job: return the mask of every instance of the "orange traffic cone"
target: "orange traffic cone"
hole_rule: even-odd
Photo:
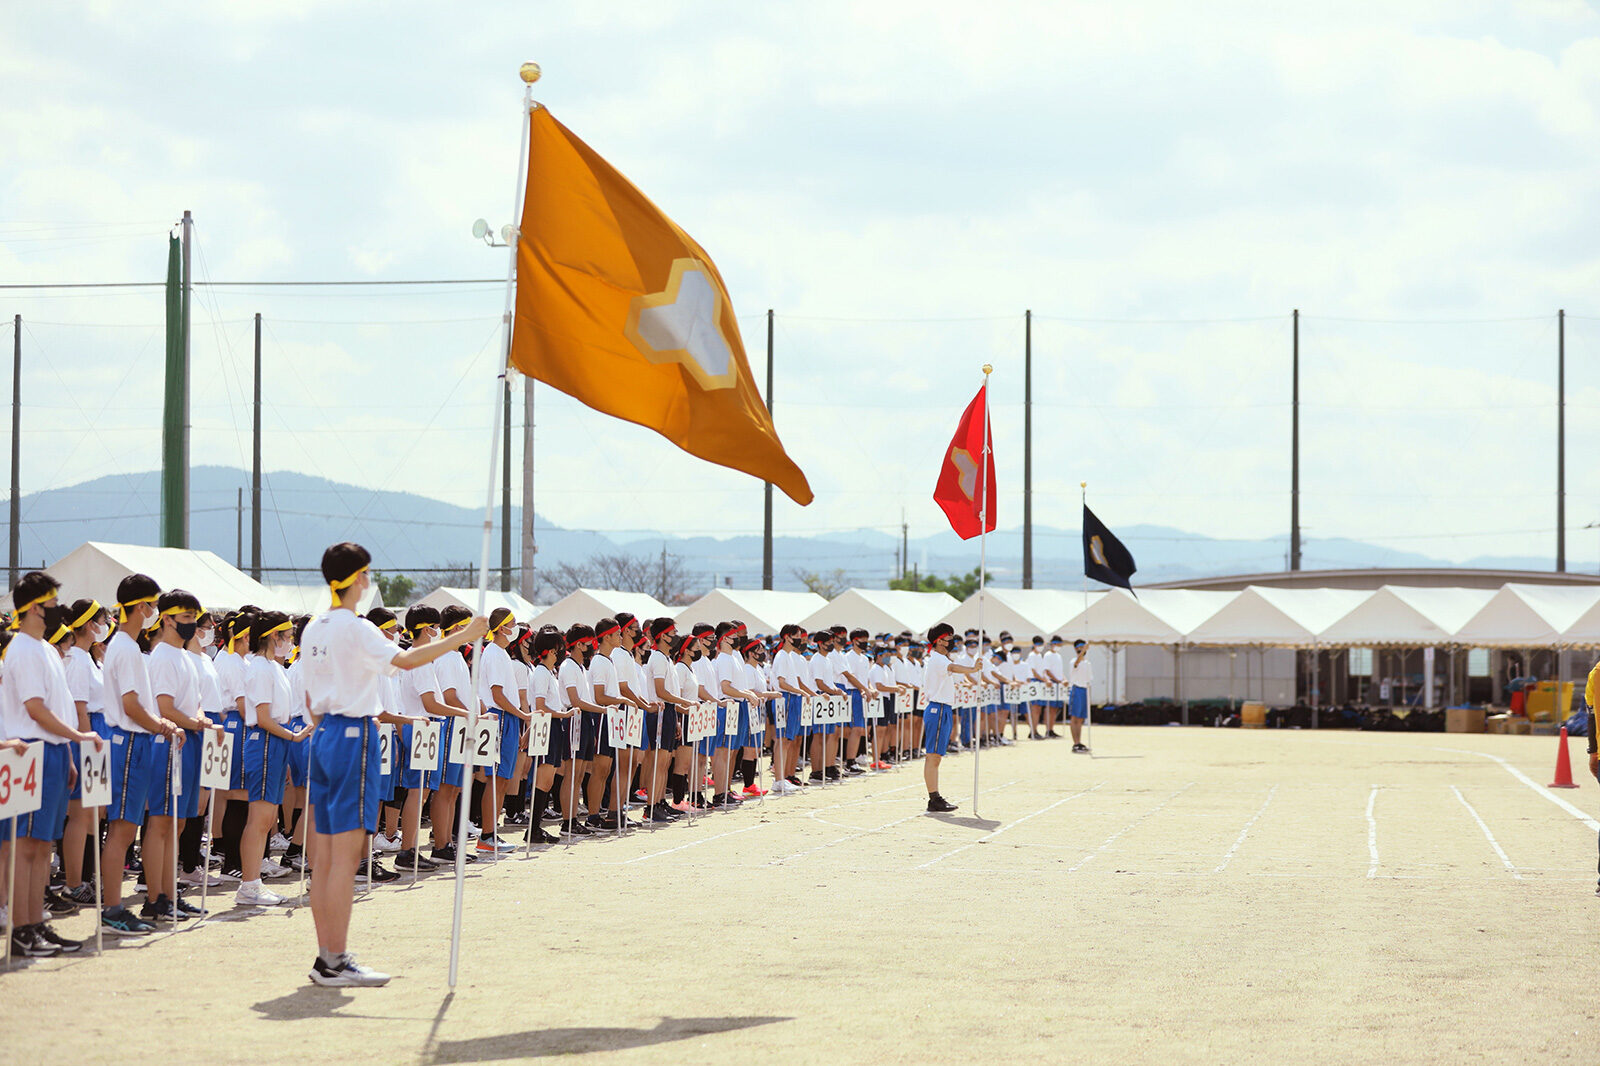
[[[1578,788],[1573,780],[1567,742],[1568,737],[1566,728],[1562,727],[1560,731],[1559,749],[1556,763],[1555,780],[1547,787],[1556,788]]]

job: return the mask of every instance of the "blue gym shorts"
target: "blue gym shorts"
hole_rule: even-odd
[[[924,732],[924,749],[928,754],[943,755],[947,751],[951,734],[954,716],[950,705],[939,703],[930,703],[922,709]]]
[[[850,725],[855,728],[865,728],[866,722],[863,695],[859,690],[850,690],[849,695],[851,707],[851,720]]]
[[[243,761],[241,755],[244,745],[245,722],[237,710],[228,710],[223,713],[222,722],[225,733],[233,739],[232,750],[234,754],[230,775],[230,790],[243,789]]]
[[[150,782],[147,797],[147,814],[152,817],[173,817],[184,819],[198,816],[200,794],[199,775],[203,741],[198,731],[184,731],[184,741],[176,759],[177,771],[181,774],[180,793],[176,798],[176,810],[173,803],[172,786],[173,759],[170,754],[172,741],[163,736],[152,737],[150,752]]]
[[[256,726],[245,731],[239,757],[234,761],[243,766],[242,775],[243,786],[250,801],[280,804],[283,800],[289,742]]]
[[[783,719],[777,724],[777,733],[783,740],[794,740],[800,738],[803,732],[801,696],[791,693],[784,693],[782,699]]]
[[[42,743],[38,782],[41,805],[34,811],[18,816],[16,830],[19,838],[52,842],[61,839],[71,791],[69,784],[72,765],[72,754],[67,743]]]
[[[313,807],[315,831],[329,835],[358,830],[376,832],[379,807],[379,755],[376,723],[373,718],[326,715],[319,723],[309,761],[310,788],[309,801]]]
[[[514,715],[503,711],[498,711],[500,719],[500,745],[498,765],[494,768],[495,776],[509,780],[515,776],[517,759],[520,749],[522,720]]]
[[[302,788],[307,785],[311,737],[307,736],[304,740],[287,745],[286,762],[288,774],[288,786]],[[297,715],[290,720],[288,727],[291,732],[298,732],[305,728],[306,723],[303,717]]]
[[[1071,686],[1068,704],[1070,718],[1083,719],[1087,717],[1088,711],[1088,698],[1087,689],[1081,686]]]
[[[112,801],[107,810],[107,821],[120,820],[142,825],[145,817],[151,774],[152,735],[141,732],[131,732],[112,725],[109,730]]]

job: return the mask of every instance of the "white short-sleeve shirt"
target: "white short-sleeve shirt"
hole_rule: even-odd
[[[122,705],[125,694],[134,693],[144,711],[152,717],[159,717],[159,711],[151,691],[147,660],[136,641],[125,632],[117,631],[108,642],[102,663],[102,673],[106,720],[109,725],[135,733],[148,733],[146,729],[127,716]]]
[[[493,643],[486,643],[482,649],[478,675],[480,701],[486,706],[497,711],[501,709],[493,703],[492,690],[496,686],[500,687],[505,698],[514,705],[518,703],[518,686],[513,662],[505,649]]]
[[[291,690],[287,672],[280,664],[266,657],[253,655],[245,659],[245,676],[246,726],[257,726],[257,708],[264,704],[268,706],[270,719],[280,724],[288,723],[294,715]]]
[[[559,667],[559,686],[564,703],[568,706],[577,706],[568,700],[566,694],[569,689],[576,690],[576,695],[585,702],[593,703],[593,691],[588,672],[582,667],[576,659],[570,657],[563,660]]]
[[[305,628],[300,653],[311,711],[318,716],[332,714],[347,717],[376,717],[381,711],[381,677],[396,672],[392,661],[400,651],[372,622],[345,608],[336,608],[314,618]]]
[[[954,697],[954,676],[948,671],[952,661],[943,654],[936,651],[930,651],[924,661],[923,693],[927,703],[952,704]]]
[[[101,667],[95,663],[88,651],[76,646],[68,650],[64,665],[70,695],[74,701],[86,703],[88,713],[104,713],[104,688]]]
[[[0,687],[0,725],[8,737],[26,740],[42,740],[53,745],[66,744],[68,739],[46,731],[28,714],[25,704],[29,699],[41,699],[52,715],[68,728],[77,730],[77,715],[60,654],[43,640],[18,632],[6,650],[4,680]]]
[[[171,698],[176,711],[190,717],[198,717],[201,712],[198,672],[192,661],[192,657],[183,649],[166,643],[158,643],[153,647],[149,656],[149,674],[151,690],[157,700],[164,695]]]
[[[426,719],[429,715],[423,700],[424,695],[431,692],[436,700],[442,702],[443,698],[439,688],[435,663],[428,663],[414,669],[407,671],[399,678],[399,706],[398,715],[414,719]]]

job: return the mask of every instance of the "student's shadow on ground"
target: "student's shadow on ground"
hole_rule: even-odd
[[[767,1016],[740,1017],[663,1018],[654,1028],[604,1027],[566,1027],[527,1031],[496,1036],[437,1042],[423,1061],[432,1064],[463,1063],[623,1050],[688,1039],[791,1020],[787,1017]]]
[[[951,814],[934,814],[929,816],[936,820],[952,825],[965,828],[988,830],[993,830],[1002,824],[998,821],[970,815],[959,816]]]

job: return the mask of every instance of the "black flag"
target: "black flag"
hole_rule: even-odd
[[[1136,565],[1131,554],[1118,538],[1084,504],[1082,522],[1084,570],[1086,576],[1110,585],[1122,587],[1131,591],[1131,577],[1136,571]]]

